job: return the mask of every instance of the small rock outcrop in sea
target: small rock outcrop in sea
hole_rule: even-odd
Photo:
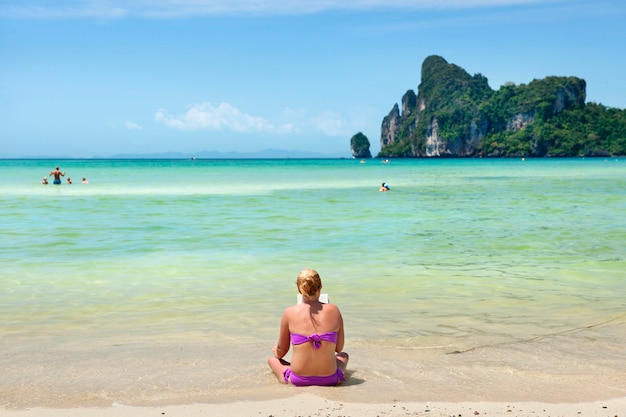
[[[371,158],[372,156],[370,150],[370,143],[367,137],[362,133],[360,132],[356,134],[351,138],[351,153],[354,158]]]
[[[471,75],[457,65],[451,64],[439,56],[429,56],[424,60],[421,71],[421,80],[417,92],[409,90],[403,95],[400,106],[396,103],[382,122],[380,140],[381,150],[377,157],[514,157],[624,155],[626,151],[626,116],[623,110],[607,108],[600,104],[586,103],[586,82],[581,78],[552,76],[519,85],[507,83],[495,92],[490,88],[487,78],[480,74]]]

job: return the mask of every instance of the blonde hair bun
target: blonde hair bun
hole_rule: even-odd
[[[296,283],[299,293],[305,296],[313,296],[322,286],[321,280],[318,272],[312,269],[308,268],[304,269],[298,274]]]

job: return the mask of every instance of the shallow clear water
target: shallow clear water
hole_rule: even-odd
[[[282,309],[295,300],[295,278],[299,270],[307,266],[319,270],[326,290],[343,311],[348,339],[345,348],[363,349],[377,342],[396,349],[439,347],[460,350],[561,332],[622,318],[626,311],[622,295],[626,293],[626,159],[471,160],[370,160],[363,164],[353,160],[184,160],[169,161],[75,160],[60,161],[0,160],[0,213],[0,312],[2,345],[18,353],[36,346],[85,345],[84,356],[96,343],[151,345],[155,340],[202,345],[209,349],[232,344],[243,347],[244,355],[266,355],[274,342]],[[73,185],[41,185],[39,180],[57,165],[73,179]],[[390,183],[391,193],[377,192],[382,181]],[[79,182],[83,175],[91,182],[86,186]],[[232,361],[233,351],[223,354]]]

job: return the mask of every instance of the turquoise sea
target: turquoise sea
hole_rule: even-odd
[[[0,386],[0,408],[77,404],[146,404],[174,402],[260,399],[302,392],[276,384],[265,363],[276,340],[280,314],[296,298],[295,277],[306,266],[319,270],[325,290],[344,313],[351,381],[343,388],[309,388],[314,392],[346,400],[545,399],[549,387],[561,399],[626,395],[626,353],[626,158],[577,159],[368,160],[87,160],[0,160],[0,368],[5,370]],[[58,165],[74,184],[42,185],[40,180]],[[390,193],[377,191],[383,180],[391,185]]]

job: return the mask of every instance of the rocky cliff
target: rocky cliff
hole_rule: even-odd
[[[413,90],[408,90],[402,98],[401,107],[396,103],[382,122],[379,157],[445,157],[506,156],[568,156],[616,153],[623,154],[626,149],[626,123],[622,112],[608,121],[613,130],[599,139],[596,131],[605,129],[597,124],[597,118],[590,121],[585,103],[586,95],[586,82],[578,77],[550,77],[540,80],[534,80],[527,85],[508,84],[495,91],[490,88],[486,77],[480,74],[471,75],[461,68],[438,56],[429,56],[423,62],[417,96]],[[562,125],[564,119],[570,120],[568,131],[563,131]],[[595,136],[594,144],[587,141],[590,136]],[[609,110],[600,106],[600,112]],[[579,124],[586,124],[583,130]],[[612,133],[613,139],[607,142]]]

